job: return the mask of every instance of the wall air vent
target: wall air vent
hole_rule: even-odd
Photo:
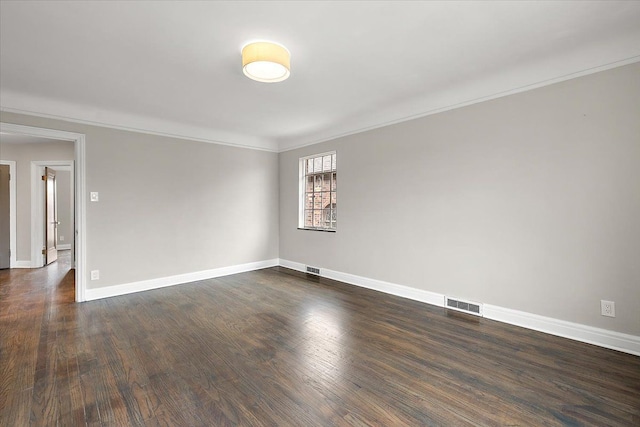
[[[315,267],[307,266],[306,267],[306,272],[309,273],[317,275],[320,275],[320,269]]]
[[[483,316],[481,303],[472,302],[453,298],[445,296],[445,308],[463,312],[469,314],[479,316]]]

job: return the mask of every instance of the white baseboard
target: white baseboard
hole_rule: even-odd
[[[494,320],[542,332],[631,354],[640,356],[640,337],[607,330],[547,317],[487,304],[483,304],[484,317]],[[440,307],[444,307],[445,295],[397,284],[335,271],[320,267],[320,276],[366,288],[426,303]],[[306,273],[306,265],[280,258],[279,262],[281,266]]]
[[[487,304],[484,304],[484,317],[506,323],[542,332],[587,343],[640,356],[640,337],[636,336],[570,322],[506,308]]]
[[[382,292],[438,306],[444,306],[444,297],[443,295],[406,286],[392,283],[327,269],[321,268],[321,276],[331,279]],[[306,265],[288,260],[280,259],[280,265],[284,267],[303,272],[306,272]]]
[[[276,266],[278,265],[278,259],[267,260],[201,271],[141,281],[117,285],[91,289],[86,289],[85,297],[85,301],[88,301],[150,290],[177,285],[240,273]]]
[[[32,268],[32,265],[31,260],[18,260],[10,267],[13,268]]]
[[[58,244],[57,247],[58,250],[70,250],[71,248],[71,244]]]

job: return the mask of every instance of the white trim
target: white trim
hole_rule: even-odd
[[[628,353],[640,356],[640,336],[631,335],[575,323],[496,306],[484,304],[484,317],[494,320],[562,337]]]
[[[319,157],[322,157],[335,154],[338,152],[335,150],[331,150],[329,151],[323,152],[304,156],[299,158],[302,161]],[[336,168],[337,166],[337,158],[336,160]]]
[[[438,306],[443,308],[444,300],[444,295],[418,289],[411,287],[355,275],[331,270],[320,267],[320,272],[319,276],[370,289]],[[284,259],[280,259],[280,266],[306,273],[306,265]],[[319,266],[314,264],[315,268]]]
[[[304,164],[307,158],[301,158],[299,160],[299,176],[298,181],[299,185],[298,198],[298,228],[304,227],[304,210],[305,194],[306,186],[304,170]]]
[[[71,244],[69,243],[67,244],[58,244],[57,247],[58,250],[71,250]]]
[[[10,268],[16,268],[17,262],[17,239],[16,235],[17,231],[16,220],[16,183],[17,179],[16,170],[16,161],[10,160],[0,160],[0,164],[9,166],[10,179],[9,186],[9,194],[10,238]]]
[[[547,86],[580,77],[639,62],[640,56],[636,55],[632,57],[520,86],[446,105],[435,105],[427,110],[390,120],[361,125],[357,128],[330,130],[323,135],[315,137],[311,133],[310,140],[303,141],[298,137],[293,139],[286,136],[275,138],[263,138],[230,132],[152,118],[87,107],[10,91],[4,91],[0,111],[115,129],[179,139],[203,142],[256,150],[281,153],[384,127],[487,101]],[[106,118],[100,121],[95,120],[96,117]],[[462,92],[458,97],[464,99]]]
[[[75,172],[73,175],[75,189],[74,206],[74,220],[75,224],[74,237],[74,260],[76,273],[75,278],[76,287],[75,291],[76,301],[79,302],[85,301],[86,285],[87,241],[86,218],[86,178],[85,135],[81,134],[76,134],[77,138],[75,142]]]
[[[29,136],[70,141],[75,141],[80,134],[65,131],[43,128],[0,122],[0,132],[17,134],[25,136]]]
[[[86,290],[86,301],[94,300],[150,290],[171,286],[185,284],[196,281],[209,279],[266,268],[278,266],[278,259],[267,260],[195,272],[129,283]]]
[[[75,185],[75,204],[74,208],[75,232],[75,258],[76,262],[75,277],[75,297],[77,302],[84,301],[86,285],[86,204],[85,192],[86,190],[85,147],[86,143],[84,134],[63,131],[51,129],[33,127],[1,122],[0,123],[0,132],[10,133],[55,139],[70,141],[74,141],[75,157],[74,163],[75,169],[74,179]]]
[[[483,314],[485,318],[546,333],[627,353],[640,356],[640,336],[636,336],[556,319],[487,304],[483,304]],[[347,273],[338,272],[320,267],[320,276],[358,286],[422,302],[444,308],[445,295],[401,285],[368,278]],[[303,272],[307,272],[304,264],[283,259],[280,259],[280,266]]]
[[[31,265],[31,260],[17,260],[13,266],[11,267],[14,268],[32,268]]]
[[[278,152],[278,146],[277,141],[271,139],[224,131],[153,118],[104,110],[77,105],[64,103],[51,99],[45,99],[11,91],[3,91],[2,100],[4,104],[0,106],[0,111],[63,121],[126,131],[179,139],[216,144],[254,150],[272,152]],[[101,120],[94,120],[99,116],[105,119]]]
[[[279,151],[280,153],[306,147],[325,142],[405,122],[456,109],[504,97],[524,92],[551,85],[565,81],[640,62],[640,55],[632,57],[557,77],[540,81],[514,88],[452,104],[434,108],[421,112],[402,117],[336,133],[299,143],[295,143],[301,139],[299,138],[293,140],[282,138],[279,143]]]

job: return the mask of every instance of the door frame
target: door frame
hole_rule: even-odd
[[[32,268],[39,268],[44,266],[45,260],[41,250],[45,244],[45,225],[43,219],[45,216],[45,193],[41,178],[44,173],[44,168],[49,167],[57,171],[68,171],[70,172],[74,170],[74,160],[59,160],[57,161],[31,161],[31,256]],[[74,189],[74,175],[72,172],[70,176],[72,194]],[[71,197],[70,206],[72,213],[74,206],[73,197]],[[72,259],[72,268],[76,268],[75,259]],[[72,248],[75,243],[73,241]]]
[[[10,268],[17,268],[17,257],[16,228],[16,161],[8,160],[0,160],[0,165],[8,165],[10,174],[9,193],[10,230]]]
[[[86,136],[83,134],[51,129],[0,122],[0,131],[8,133],[69,141],[73,141],[75,157],[74,161],[75,197],[75,208],[74,212],[75,222],[75,258],[76,262],[75,275],[75,298],[76,302],[86,301],[86,262],[87,258],[86,247],[87,238],[86,223],[86,165],[85,154]]]

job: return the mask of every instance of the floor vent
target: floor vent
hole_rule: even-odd
[[[463,300],[450,298],[451,297],[445,297],[445,308],[455,310],[474,315],[479,316],[483,316],[482,311],[482,304]]]
[[[320,269],[315,267],[307,266],[306,267],[306,272],[308,273],[317,274],[315,275],[320,275]]]

